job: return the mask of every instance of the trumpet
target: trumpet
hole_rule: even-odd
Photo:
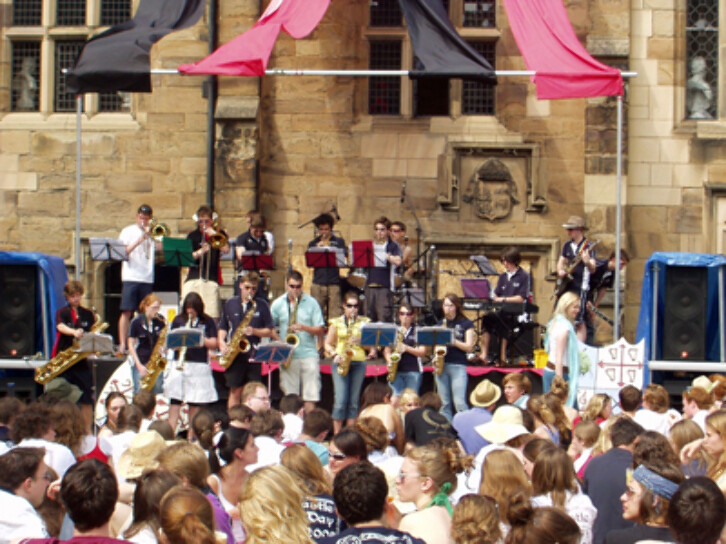
[[[209,236],[209,242],[210,246],[214,249],[220,249],[228,244],[228,237],[222,230],[219,221],[219,219],[215,219],[214,223],[213,223],[211,228],[216,232]]]
[[[152,218],[148,224],[149,228],[149,234],[153,239],[157,241],[161,241],[164,237],[168,237],[170,233],[170,230],[167,224],[161,222],[156,218]]]

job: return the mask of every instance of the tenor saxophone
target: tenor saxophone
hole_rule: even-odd
[[[253,317],[256,310],[256,303],[253,298],[250,302],[250,306],[234,333],[229,343],[228,351],[219,357],[219,365],[223,368],[228,368],[239,354],[249,352],[251,348],[251,343],[244,334],[244,330],[248,327]]]
[[[144,391],[151,391],[161,374],[167,368],[167,361],[164,355],[166,337],[168,333],[168,328],[165,324],[155,345],[149,360],[146,365],[147,373],[141,380],[141,389]]]
[[[432,359],[432,365],[437,375],[441,375],[443,371],[444,365],[444,359],[447,352],[447,347],[444,345],[438,345],[434,347],[434,353]],[[443,319],[443,326],[446,327],[447,323],[447,319]]]
[[[354,319],[348,324],[343,351],[341,355],[341,360],[337,368],[337,374],[344,377],[348,374],[352,360],[355,354],[355,351],[352,342],[354,334],[354,328],[358,319]]]
[[[285,339],[285,343],[292,347],[289,357],[282,363],[282,367],[285,369],[289,368],[292,360],[292,356],[295,349],[299,344],[300,341],[299,336],[292,332],[287,332]],[[290,326],[297,323],[297,319],[300,302],[302,297],[298,297],[294,304],[294,308],[288,326],[288,331],[289,331]]]
[[[398,365],[401,359],[402,355],[400,352],[395,349],[403,342],[405,332],[403,327],[399,327],[396,337],[394,350],[390,356],[390,361],[388,365],[387,380],[390,384],[395,380],[398,368]]]
[[[76,351],[80,345],[76,339],[73,345],[58,353],[44,365],[36,369],[34,380],[38,383],[44,385],[70,368],[85,358],[92,354],[92,352],[82,352]],[[97,312],[94,323],[89,332],[94,333],[101,333],[109,326],[106,322],[101,323],[101,317]]]

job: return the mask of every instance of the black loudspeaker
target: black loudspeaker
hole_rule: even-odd
[[[36,286],[37,271],[35,265],[5,265],[0,265],[0,358],[17,358],[29,355],[34,355],[36,350],[36,299],[37,295]]]
[[[686,267],[668,266],[665,272],[665,298],[662,335],[662,360],[693,360],[704,361],[706,354],[706,326],[707,322],[706,305],[708,292],[707,271],[706,267]]]

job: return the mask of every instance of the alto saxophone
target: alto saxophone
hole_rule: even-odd
[[[399,327],[396,337],[394,350],[390,356],[390,361],[388,365],[387,380],[390,384],[395,380],[398,368],[398,365],[401,359],[402,355],[396,348],[403,343],[404,336],[405,332],[403,327]]]
[[[184,346],[179,349],[178,358],[176,366],[176,370],[183,371],[184,367],[187,348],[188,347]],[[189,316],[186,325],[187,329],[191,324],[191,316]]]
[[[141,390],[146,391],[151,391],[161,374],[167,368],[167,361],[164,356],[164,352],[168,328],[165,324],[155,345],[152,353],[146,366],[147,374],[141,380]]]
[[[299,343],[299,338],[296,334],[289,331],[285,337],[285,343],[289,344],[293,349],[297,347]],[[288,332],[289,330],[290,326],[297,323],[298,308],[300,303],[301,297],[300,297],[295,300],[294,307],[288,326]]]
[[[58,353],[44,365],[36,369],[34,380],[38,383],[44,385],[70,368],[85,358],[92,354],[92,352],[82,352],[76,351],[80,345],[76,339],[73,345]],[[96,313],[95,321],[89,332],[94,333],[101,333],[108,327],[108,323],[104,322],[102,324],[100,315]]]
[[[436,375],[441,375],[443,371],[444,365],[444,359],[447,352],[447,347],[444,345],[436,345],[434,348],[434,353],[431,361],[435,371]],[[446,327],[447,323],[447,319],[443,319],[443,326]]]
[[[253,317],[256,310],[256,302],[252,299],[250,302],[250,306],[234,333],[229,343],[227,352],[219,357],[219,363],[222,368],[228,368],[239,354],[249,352],[251,348],[251,343],[244,334],[244,330],[248,327]]]
[[[348,325],[342,354],[341,355],[341,360],[337,368],[337,374],[344,377],[348,374],[352,360],[355,354],[355,351],[352,342],[354,335],[354,328],[358,319],[353,319]]]

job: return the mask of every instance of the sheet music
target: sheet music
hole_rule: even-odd
[[[374,267],[384,268],[389,264],[387,259],[388,255],[386,251],[386,244],[380,245],[374,244]]]

